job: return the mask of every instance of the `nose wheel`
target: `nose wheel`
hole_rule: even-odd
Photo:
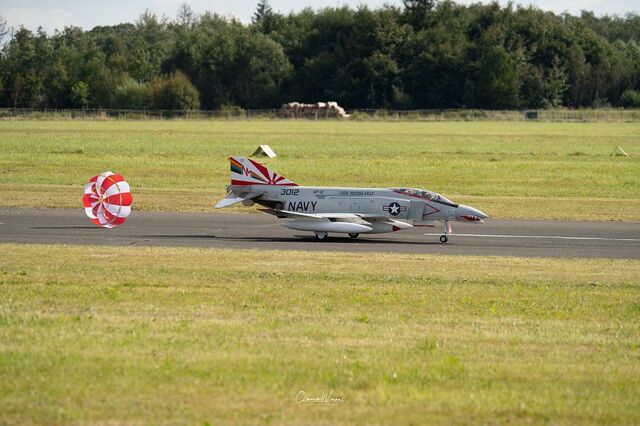
[[[448,236],[451,232],[451,226],[449,222],[448,221],[444,221],[444,235],[440,236],[439,240],[440,240],[441,243],[447,243],[448,241]]]
[[[350,238],[354,239],[358,237],[359,235],[359,233],[350,233],[348,234]]]

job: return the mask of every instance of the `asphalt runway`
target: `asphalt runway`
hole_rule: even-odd
[[[125,224],[114,229],[99,228],[90,222],[81,208],[73,210],[2,208],[0,212],[0,243],[41,243],[134,246],[181,246],[250,249],[265,249],[350,252],[436,253],[456,255],[502,255],[532,257],[569,257],[640,258],[640,223],[488,220],[484,225],[453,223],[453,234],[447,244],[437,241],[442,228],[415,228],[390,234],[362,235],[357,239],[332,233],[327,241],[316,241],[313,233],[290,230],[278,224],[285,221],[263,213],[163,213],[134,211]]]

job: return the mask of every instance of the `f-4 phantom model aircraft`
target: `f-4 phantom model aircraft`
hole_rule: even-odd
[[[265,208],[259,209],[280,218],[294,219],[283,226],[296,230],[315,232],[317,240],[325,240],[329,232],[347,234],[352,238],[357,238],[361,234],[372,234],[393,232],[418,226],[434,227],[436,221],[444,222],[444,231],[439,241],[446,243],[451,232],[450,222],[455,221],[474,223],[482,223],[487,215],[480,211],[471,207],[454,203],[441,195],[427,190],[407,188],[391,188],[385,189],[369,188],[323,187],[300,186],[252,159],[241,157],[230,157],[231,183],[227,188],[228,195],[214,207],[223,208],[242,202],[246,207],[256,203]]]

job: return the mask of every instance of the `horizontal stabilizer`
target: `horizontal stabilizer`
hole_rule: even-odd
[[[260,194],[248,192],[243,192],[239,195],[231,191],[226,197],[216,204],[215,208],[222,208],[226,207],[242,202],[249,201],[250,204],[252,204],[251,200],[259,196]]]

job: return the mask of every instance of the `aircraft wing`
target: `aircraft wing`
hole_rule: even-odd
[[[355,214],[349,213],[306,213],[283,210],[275,209],[259,209],[262,211],[276,216],[280,218],[290,218],[300,220],[306,220],[329,221],[332,219],[349,220],[361,220],[361,217]]]
[[[275,209],[259,209],[262,211],[276,216],[279,218],[289,218],[299,220],[323,221],[324,222],[329,221],[348,222],[366,225],[370,225],[375,222],[378,222],[395,225],[399,222],[388,217],[372,214],[340,213],[306,213],[283,210]],[[401,225],[406,225],[406,222],[400,222]]]
[[[353,220],[358,220],[363,218],[360,215],[351,213],[318,213],[314,215],[316,215],[324,218],[331,219]]]
[[[375,233],[384,232],[392,232],[397,230],[410,228],[413,226],[405,222],[398,221],[385,217],[377,215],[367,215],[351,213],[306,213],[274,209],[261,209],[262,211],[276,216],[279,218],[289,218],[294,220],[283,225],[289,228],[299,230],[321,232],[336,232],[354,234],[371,232]]]
[[[274,214],[280,218],[291,218],[299,220],[309,220],[328,221],[329,219],[317,214],[305,213],[297,212],[282,210],[275,209],[273,214]]]

